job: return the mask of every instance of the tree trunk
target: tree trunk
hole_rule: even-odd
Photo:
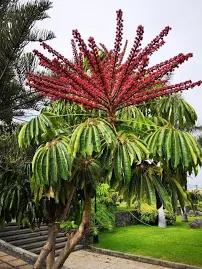
[[[165,215],[162,202],[157,192],[156,193],[156,207],[158,211],[158,227],[165,228],[166,228],[167,224],[166,226],[166,223]]]
[[[46,267],[47,269],[51,269],[54,263],[55,259],[55,246],[57,235],[59,231],[59,225],[55,223],[53,224],[49,224],[48,227],[48,238],[46,243],[43,247],[37,260],[33,268],[36,269],[41,269],[43,264],[45,264],[45,260],[46,262]],[[64,220],[70,209],[71,203],[76,189],[74,185],[72,185],[72,187],[70,189],[70,194],[68,200],[66,201],[66,205],[64,210],[61,214],[58,219],[58,222],[60,222]]]
[[[54,234],[56,235],[52,237],[51,246],[52,244],[51,250],[48,255],[46,259],[46,269],[51,269],[54,263],[55,259],[55,245],[57,236],[59,229],[58,225],[57,227],[57,233]],[[53,233],[54,227],[51,225],[49,225],[48,228],[48,237],[50,236],[51,238],[52,231]],[[53,225],[56,226],[56,224]]]
[[[181,221],[184,222],[188,222],[188,219],[186,211],[186,207],[183,208],[185,209],[181,209],[181,215],[182,217]]]
[[[166,220],[164,211],[163,206],[163,205],[159,208],[158,209],[158,227],[165,228],[166,228],[167,224],[166,226]]]
[[[58,269],[62,268],[63,265],[66,260],[74,248],[83,237],[89,231],[91,214],[91,197],[88,193],[86,196],[86,198],[84,204],[84,212],[81,224],[79,226],[78,230],[69,234],[68,239],[64,248],[57,259],[53,265],[52,269]]]
[[[51,269],[54,262],[55,256],[55,242],[57,235],[59,231],[58,226],[58,225],[54,223],[48,225],[48,238],[46,243],[43,247],[37,260],[35,263],[33,268],[36,269],[41,269],[42,267],[45,263],[46,257],[47,259],[47,269]]]

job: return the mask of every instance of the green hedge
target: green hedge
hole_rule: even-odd
[[[139,209],[139,217],[141,221],[151,225],[156,225],[158,222],[158,212],[156,208],[147,204],[142,204],[141,209],[140,211]],[[176,217],[174,213],[166,210],[164,211],[165,213],[166,221],[167,225],[174,225],[176,221]]]

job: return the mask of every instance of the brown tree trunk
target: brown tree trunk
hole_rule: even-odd
[[[35,263],[33,268],[36,269],[41,269],[43,264],[45,264],[45,260],[46,262],[46,269],[51,269],[54,263],[55,259],[55,246],[57,235],[59,231],[59,225],[55,223],[53,224],[48,225],[48,238],[46,243],[43,247],[36,262]],[[73,184],[72,187],[70,189],[70,194],[65,206],[64,210],[59,217],[58,222],[60,222],[64,220],[70,209],[71,204],[73,197],[75,193],[76,188]]]
[[[76,233],[70,233],[68,239],[64,248],[57,259],[53,265],[52,269],[58,269],[62,268],[63,265],[66,260],[74,248],[83,237],[88,231],[90,226],[91,210],[91,199],[90,195],[87,194],[86,197],[84,204],[84,212],[81,224],[80,223],[78,230],[77,229]]]
[[[47,269],[50,269],[52,266],[54,262],[55,254],[55,242],[57,235],[59,231],[58,226],[58,225],[54,223],[48,225],[48,238],[46,243],[43,247],[37,260],[35,263],[33,268],[36,269],[41,269],[42,267],[45,263],[46,258],[48,257],[47,262]]]
[[[58,225],[57,224],[53,224],[53,225],[49,225],[48,228],[48,237],[50,237],[51,237],[51,245],[51,247],[52,245],[51,250],[48,255],[46,259],[46,269],[51,269],[54,263],[55,259],[55,245],[57,236],[59,229]],[[58,228],[57,229],[57,233],[56,231],[55,236],[51,236],[51,234],[54,232],[56,226]],[[53,226],[54,226],[55,226],[54,228]]]

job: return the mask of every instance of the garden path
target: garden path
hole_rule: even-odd
[[[24,261],[6,253],[2,251],[0,251],[0,269],[29,269],[33,268],[33,265],[31,265]]]
[[[80,250],[72,253],[71,254],[64,264],[67,269],[120,269],[168,269],[170,268],[166,267],[144,263],[139,262],[126,259],[122,258],[115,257],[84,250]]]

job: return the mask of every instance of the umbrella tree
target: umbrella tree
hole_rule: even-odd
[[[77,103],[85,108],[85,113],[73,113],[75,117],[75,125],[68,125],[68,119],[72,118],[72,114],[69,110],[61,118],[46,111],[23,126],[19,136],[19,142],[21,146],[28,146],[33,143],[39,145],[32,162],[34,187],[34,191],[38,194],[49,188],[48,193],[58,201],[64,203],[65,209],[59,220],[68,214],[71,208],[71,203],[78,189],[83,192],[83,214],[81,222],[77,231],[69,233],[68,239],[65,247],[55,262],[52,256],[53,252],[56,232],[54,231],[43,248],[34,268],[40,268],[42,262],[48,256],[47,268],[60,268],[75,246],[88,230],[90,225],[91,199],[98,183],[105,179],[111,182],[118,182],[127,186],[130,182],[135,168],[149,158],[158,158],[173,169],[182,166],[188,170],[194,169],[201,164],[201,152],[198,146],[190,135],[184,132],[180,133],[164,119],[158,118],[153,119],[144,116],[135,106],[149,102],[153,99],[179,92],[201,85],[202,81],[193,82],[190,80],[172,85],[167,85],[166,75],[172,71],[185,61],[192,57],[191,53],[178,55],[155,66],[149,67],[149,57],[156,51],[165,44],[164,40],[171,28],[166,26],[145,48],[140,47],[144,31],[143,26],[138,26],[136,36],[128,57],[124,60],[127,44],[121,49],[123,30],[122,10],[117,10],[117,24],[115,41],[113,50],[108,50],[104,44],[97,45],[93,37],[88,38],[88,46],[84,41],[77,29],[73,31],[72,45],[74,58],[73,62],[67,59],[43,41],[42,46],[52,54],[53,58],[49,59],[37,50],[33,51],[39,58],[41,65],[55,73],[55,77],[29,73],[27,85],[38,90],[41,94],[54,99],[64,100]],[[129,120],[124,115],[125,109],[132,116]],[[169,200],[161,198],[165,205],[169,207]],[[81,123],[78,119],[78,114],[82,114]],[[157,185],[163,187],[162,183],[159,179]],[[135,118],[134,114],[140,116]],[[177,151],[181,152],[182,156]]]

